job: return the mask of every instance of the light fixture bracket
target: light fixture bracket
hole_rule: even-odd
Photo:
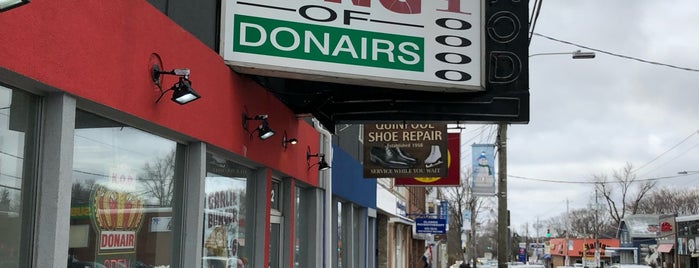
[[[295,138],[289,138],[288,139],[287,134],[285,130],[282,139],[282,146],[284,149],[285,152],[289,144],[295,144],[299,141]]]
[[[261,140],[265,140],[274,135],[275,133],[269,126],[267,119],[268,119],[268,115],[264,114],[257,115],[253,117],[249,117],[246,113],[242,113],[242,125],[244,130],[250,134],[250,139],[252,139],[254,131],[258,131],[258,136]],[[252,131],[249,131],[248,126],[248,120],[255,120],[262,121],[260,125]]]
[[[318,165],[318,170],[321,171],[331,168],[327,162],[325,160],[325,155],[321,153],[316,154],[312,154],[310,150],[310,146],[307,147],[306,157],[308,169],[309,170],[314,166]],[[310,159],[313,157],[318,157],[319,161],[316,163],[311,164]]]
[[[186,79],[188,79],[190,74],[191,73],[189,69],[185,68],[181,68],[173,69],[169,71],[163,71],[158,64],[153,64],[152,68],[151,69],[151,77],[154,83],[159,86],[161,85],[161,76],[165,74],[172,75],[185,78]]]
[[[191,86],[191,81],[189,80],[190,70],[185,68],[174,69],[169,71],[163,71],[158,64],[153,64],[150,73],[152,81],[159,89],[161,94],[156,100],[157,104],[167,91],[173,91],[172,101],[182,105],[201,98],[201,97]],[[170,88],[166,90],[163,90],[161,76],[164,74],[179,76],[179,80]]]

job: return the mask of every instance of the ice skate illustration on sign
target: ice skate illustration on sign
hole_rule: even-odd
[[[439,146],[440,145],[433,145],[432,144],[430,153],[424,162],[426,168],[432,168],[437,166],[443,163],[442,156]]]

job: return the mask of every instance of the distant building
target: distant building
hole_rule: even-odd
[[[676,222],[677,244],[677,250],[675,251],[677,254],[677,267],[682,267],[695,268],[699,267],[699,249],[696,248],[699,244],[699,215],[693,215],[689,216],[682,216],[674,218]]]
[[[595,252],[598,247],[599,250],[601,263],[608,264],[615,263],[614,258],[614,251],[608,249],[613,248],[618,248],[620,243],[618,239],[599,238],[598,246],[595,245],[595,239],[591,238],[570,238],[567,244],[565,238],[552,238],[549,242],[549,249],[551,260],[553,267],[564,266],[566,257],[568,255],[570,265],[577,263],[586,264],[591,267],[595,262]],[[605,267],[608,265],[602,265]]]
[[[620,247],[614,249],[619,257],[619,263],[638,264],[649,264],[654,263],[657,258],[657,242],[656,240],[657,234],[660,230],[659,223],[660,215],[638,214],[640,215],[630,215],[623,218],[620,224],[617,235],[620,242]]]

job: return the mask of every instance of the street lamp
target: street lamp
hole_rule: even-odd
[[[573,60],[574,59],[594,59],[596,55],[595,52],[593,52],[577,50],[578,51],[568,52],[558,52],[542,53],[538,53],[530,55],[529,54],[529,58],[536,56],[547,55],[572,55]]]
[[[681,175],[697,174],[699,174],[699,171],[679,171],[678,174]]]
[[[498,187],[496,197],[497,195],[498,211],[498,250],[505,249],[507,248],[507,225],[504,223],[508,222],[507,195],[507,148],[506,144],[507,136],[507,123],[503,122],[499,122],[498,125],[497,135],[498,159]],[[572,59],[591,59],[595,58],[595,52],[583,52],[578,50],[571,52],[564,52],[542,53],[532,54],[528,56],[530,58],[543,55],[572,55]],[[507,254],[498,254],[498,263],[504,265],[507,261]]]

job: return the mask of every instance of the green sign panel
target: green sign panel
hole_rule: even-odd
[[[233,51],[263,55],[336,63],[420,72],[424,71],[424,39],[416,37],[374,32],[278,20],[242,15],[235,15],[235,34],[233,42]]]

